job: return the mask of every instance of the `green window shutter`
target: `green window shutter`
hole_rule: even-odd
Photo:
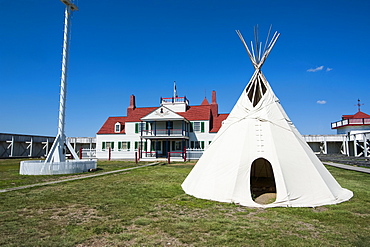
[[[139,133],[139,123],[135,123],[135,133]]]
[[[205,128],[204,124],[205,126],[204,122],[201,122],[201,132],[204,132],[204,126]]]
[[[191,122],[190,127],[190,132],[194,132],[193,127],[194,129],[194,124],[195,123]]]
[[[135,150],[139,149],[138,148],[138,146],[139,142],[135,141]]]
[[[106,147],[106,142],[102,142],[102,149],[104,150]]]
[[[210,145],[212,141],[209,141],[208,145],[209,144]]]
[[[149,122],[146,122],[145,125],[145,130],[149,130]]]
[[[114,142],[111,142],[111,149],[114,150]]]
[[[191,141],[191,147],[193,150],[194,146],[194,141]]]
[[[118,142],[118,149],[121,149],[122,147],[122,142]]]
[[[130,142],[127,142],[127,149],[130,150]]]
[[[201,141],[201,148],[204,149],[204,141]]]

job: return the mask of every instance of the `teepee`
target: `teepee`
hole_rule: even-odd
[[[348,200],[353,196],[352,192],[341,187],[316,156],[302,137],[288,117],[263,74],[261,68],[276,42],[280,34],[275,32],[270,41],[268,34],[263,50],[262,45],[258,40],[257,30],[255,28],[255,48],[252,43],[249,49],[240,32],[236,31],[244,45],[255,69],[254,73],[228,117],[224,122],[211,144],[199,160],[181,186],[187,194],[200,198],[223,202],[236,203],[244,206],[257,207],[312,207],[339,203]],[[271,195],[272,201],[259,200],[265,195]]]

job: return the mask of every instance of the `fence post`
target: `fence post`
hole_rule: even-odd
[[[108,159],[110,162],[111,158],[111,148],[109,146],[108,153]]]
[[[184,161],[185,163],[186,161],[186,157],[187,159],[186,154],[186,147],[184,147],[183,155]]]
[[[82,159],[82,147],[80,147],[80,149],[79,158]]]
[[[168,152],[168,164],[170,164],[170,152]]]
[[[138,154],[139,153],[135,152],[135,162],[137,165],[138,161]]]

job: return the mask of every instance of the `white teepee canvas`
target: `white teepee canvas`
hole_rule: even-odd
[[[312,207],[339,203],[348,200],[353,196],[352,192],[341,187],[316,156],[289,119],[261,71],[261,67],[279,36],[276,32],[268,45],[261,52],[261,44],[256,42],[255,50],[250,51],[239,31],[237,32],[248,53],[255,68],[255,72],[226,120],[210,145],[182,184],[183,190],[188,194],[199,198],[232,203],[253,207]],[[265,193],[276,195],[275,201],[261,204],[254,198]]]

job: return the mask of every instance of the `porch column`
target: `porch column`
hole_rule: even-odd
[[[364,142],[364,157],[368,157],[368,148],[367,144],[366,133],[363,134]]]
[[[185,141],[186,140],[182,139],[182,143],[181,147],[182,153],[182,155],[183,159],[185,154],[184,153],[186,149],[185,145]]]
[[[184,119],[182,122],[182,136],[186,135],[185,134],[184,127]]]
[[[151,148],[151,139],[148,139],[147,142],[147,152],[151,152],[152,151]],[[150,154],[151,156],[151,153]]]
[[[357,157],[357,147],[356,134],[354,134],[353,137],[354,151],[354,156]]]
[[[162,143],[158,140],[156,140],[156,155],[155,153],[156,156],[154,157],[158,158],[158,153],[160,149],[160,144]]]
[[[168,152],[170,152],[169,145],[169,141],[170,140],[166,139],[166,158],[168,158]]]

